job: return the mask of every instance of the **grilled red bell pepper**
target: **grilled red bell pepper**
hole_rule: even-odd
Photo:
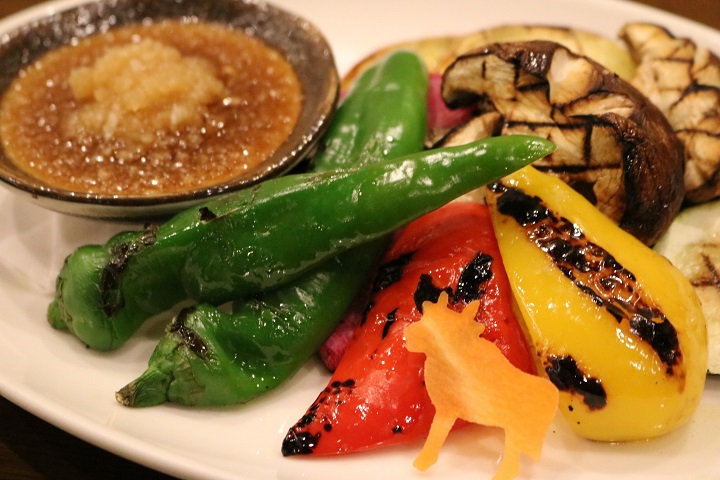
[[[430,73],[427,96],[427,127],[429,131],[429,138],[434,138],[467,121],[472,117],[475,106],[451,109],[444,102],[441,95],[442,75],[438,73]],[[350,340],[359,320],[359,312],[357,308],[351,308],[332,333],[318,350],[319,355],[323,363],[330,371],[334,371],[348,346]]]
[[[472,300],[481,299],[481,306],[475,318],[486,325],[485,338],[494,342],[515,366],[529,373],[535,373],[534,363],[522,330],[512,311],[511,290],[500,257],[487,207],[474,202],[456,201],[411,223],[397,236],[383,261],[373,286],[373,293],[348,348],[328,384],[302,418],[289,430],[281,449],[285,456],[301,454],[322,455],[348,453],[380,446],[406,442],[427,437],[435,410],[424,386],[424,354],[408,352],[403,335],[405,325],[420,319],[423,301],[436,301],[443,290],[449,294],[449,308],[460,311]],[[483,368],[480,364],[467,368]]]

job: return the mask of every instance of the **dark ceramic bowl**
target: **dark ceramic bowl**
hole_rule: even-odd
[[[231,181],[183,193],[163,196],[132,196],[98,195],[61,190],[40,182],[15,166],[0,148],[0,181],[39,205],[60,212],[80,216],[117,220],[148,220],[167,216],[214,196],[245,188],[268,178],[285,173],[310,153],[325,130],[336,106],[338,91],[338,76],[332,52],[323,35],[309,22],[274,6],[249,0],[100,0],[82,3],[54,12],[50,3],[44,8],[36,8],[12,17],[0,23],[0,92],[4,92],[20,70],[50,50],[95,33],[148,19],[189,18],[223,23],[257,37],[284,54],[295,70],[303,89],[303,107],[296,125],[284,144],[258,166]]]

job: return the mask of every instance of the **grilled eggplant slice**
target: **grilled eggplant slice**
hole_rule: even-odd
[[[683,180],[684,158],[681,145],[663,113],[634,87],[588,57],[577,55],[558,43],[546,41],[528,41],[491,44],[458,57],[444,72],[442,91],[444,101],[451,107],[478,105],[483,115],[493,112],[501,114],[500,125],[492,126],[502,134],[529,134],[548,138],[559,146],[551,156],[535,163],[536,167],[557,176],[581,193],[622,228],[647,244],[654,244],[666,230],[679,210],[684,196]],[[444,144],[465,143],[474,136],[460,126],[446,137]],[[471,120],[467,126],[478,133],[477,120]]]
[[[362,71],[380,57],[393,50],[407,49],[415,52],[424,60],[429,73],[441,74],[455,58],[460,55],[492,43],[538,40],[552,41],[560,44],[578,54],[588,56],[626,80],[634,78],[636,66],[635,61],[622,43],[588,31],[558,26],[523,24],[521,25],[503,25],[461,35],[428,37],[394,43],[373,52],[353,66],[342,80],[344,90],[348,89]]]
[[[707,323],[709,356],[708,373],[720,375],[720,199],[684,209],[677,217],[668,231],[655,246],[655,250],[667,258],[689,279],[701,302],[704,315]]]
[[[541,40],[550,41],[560,44],[576,54],[591,58],[622,78],[628,80],[634,77],[636,66],[635,61],[623,44],[609,38],[584,30],[558,26],[528,25],[507,25],[486,29],[476,33],[463,36],[457,44],[453,53],[455,57],[468,52],[493,43],[500,43]]]
[[[663,27],[645,23],[632,23],[624,26],[619,34],[638,63],[637,71],[631,82],[665,114],[684,146],[686,158],[685,183],[687,202],[699,203],[720,196],[720,59],[706,48],[700,47],[690,39],[676,37]]]

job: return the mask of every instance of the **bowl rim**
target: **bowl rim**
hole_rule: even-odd
[[[40,205],[61,212],[84,216],[123,219],[127,218],[165,216],[213,197],[250,187],[262,181],[285,173],[311,154],[328,127],[339,98],[340,81],[332,50],[322,32],[312,23],[296,14],[267,2],[254,0],[148,0],[54,0],[16,13],[0,21],[0,62],[12,51],[14,42],[21,42],[24,35],[44,29],[51,34],[41,39],[43,45],[34,45],[31,54],[24,53],[18,68],[3,72],[7,78],[0,80],[0,97],[23,66],[28,65],[44,53],[77,38],[83,38],[98,32],[89,26],[106,16],[112,16],[112,23],[104,27],[108,30],[143,20],[179,19],[183,21],[220,21],[259,39],[282,53],[294,68],[301,85],[303,97],[300,115],[292,131],[271,156],[239,176],[227,181],[178,193],[159,195],[141,195],[95,194],[58,188],[44,183],[27,173],[11,166],[12,162],[5,154],[0,143],[0,183],[16,192],[21,192]],[[291,30],[276,31],[276,25],[293,25]],[[119,20],[123,12],[133,12]],[[161,14],[163,8],[170,9]]]

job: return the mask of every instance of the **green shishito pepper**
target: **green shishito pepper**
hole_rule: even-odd
[[[296,282],[243,302],[240,308],[232,313],[204,304],[184,309],[173,319],[151,356],[148,368],[137,378],[116,392],[117,401],[129,407],[144,407],[170,402],[190,406],[224,406],[244,403],[277,387],[299,370],[316,351],[348,308],[352,299],[347,292],[357,292],[363,285],[364,275],[375,255],[346,255],[333,257],[316,271],[308,273]],[[346,272],[344,277],[336,272]]]
[[[103,350],[118,347],[150,316],[167,310],[187,299],[218,305],[255,294],[295,279],[323,261],[343,251],[381,237],[414,219],[484,184],[494,181],[552,152],[551,143],[536,137],[508,136],[487,139],[460,146],[421,152],[356,169],[279,177],[181,213],[156,229],[118,234],[101,246],[82,246],[68,257],[56,281],[56,294],[48,313],[52,326],[65,325],[88,346]]]
[[[49,309],[49,321],[56,326],[64,324],[88,346],[105,350],[117,347],[148,317],[168,309],[187,299],[218,305],[280,285],[298,277],[323,261],[343,251],[381,237],[410,221],[480,186],[498,179],[550,153],[554,145],[536,137],[508,136],[487,139],[460,146],[421,152],[356,169],[279,177],[179,214],[165,224],[149,231],[117,234],[102,246],[83,246],[69,256],[58,277],[55,298]]]
[[[165,331],[150,359],[147,370],[115,394],[121,404],[134,407],[149,406],[168,401],[186,405],[225,405],[243,403],[276,387],[293,375],[318,349],[356,297],[385,248],[385,239],[378,239],[333,257],[297,280],[257,296],[236,301],[232,313],[227,313],[215,306],[204,304],[182,309]],[[316,155],[311,159],[311,170],[322,171],[361,166],[422,150],[426,131],[428,77],[422,60],[412,52],[397,51],[376,62],[361,75],[341,103]]]
[[[346,94],[334,115],[332,122],[321,141],[320,151],[311,160],[311,168],[315,171],[326,171],[345,168],[354,168],[423,150],[427,126],[428,74],[422,61],[413,51],[394,51],[379,60],[360,75],[350,91]]]

